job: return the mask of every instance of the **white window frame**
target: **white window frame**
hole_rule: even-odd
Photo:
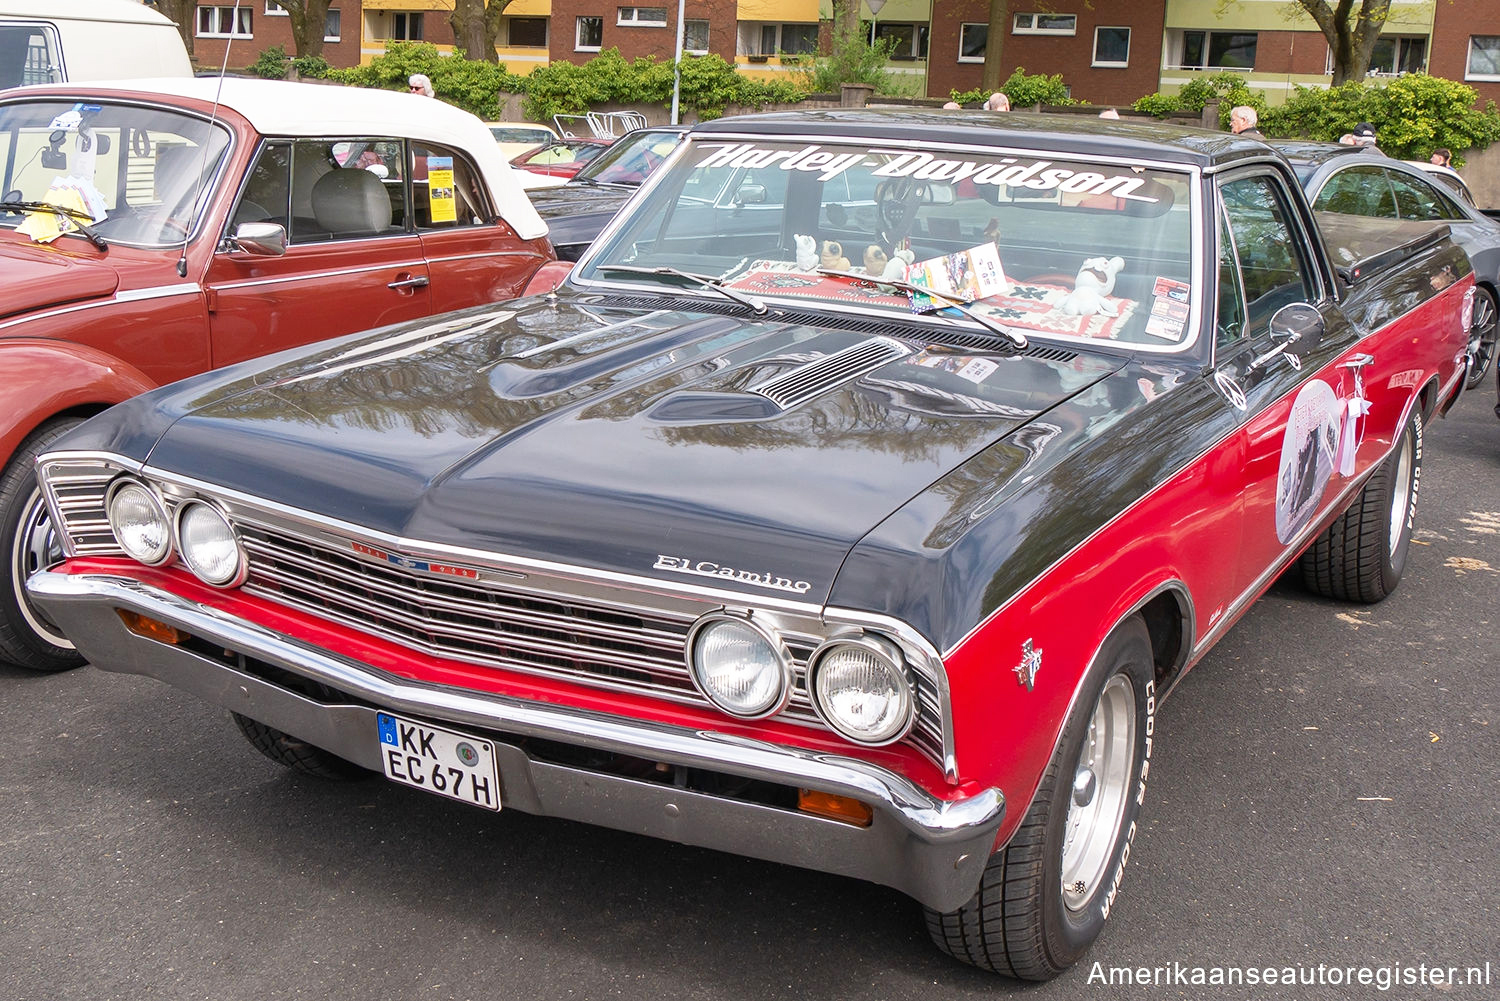
[[[1129,53],[1131,42],[1131,30],[1129,26],[1103,25],[1095,27],[1091,66],[1101,68],[1126,68],[1129,64]],[[1124,61],[1101,61],[1099,57],[1099,38],[1102,30],[1125,31],[1125,42],[1126,52]]]
[[[331,7],[326,11],[325,24],[324,42],[341,42],[341,13],[339,7]],[[330,26],[335,30],[329,31]]]
[[[1077,35],[1077,14],[1057,14],[1041,12],[1025,12],[1012,15],[1012,34],[1025,34],[1067,36]],[[1065,19],[1070,23],[1066,28],[1059,26],[1039,26],[1042,18]]]
[[[709,41],[711,29],[710,22],[706,19],[684,18],[684,51],[691,54],[698,55],[706,54],[711,50]],[[703,28],[705,43],[702,48],[694,48],[688,47],[688,28],[695,24],[703,24]]]
[[[574,51],[585,52],[600,52],[602,47],[603,23],[603,17],[596,15],[583,15],[575,18],[575,46]],[[582,29],[585,21],[594,21],[599,23],[600,44],[590,45],[583,44],[582,37]]]
[[[284,8],[277,6],[270,0],[266,0],[264,10],[265,16],[287,16],[287,12]]]
[[[220,5],[196,7],[195,20],[195,37],[210,38],[253,38],[253,9],[247,6]],[[211,14],[214,30],[203,31],[204,14]],[[230,20],[231,30],[223,32],[222,25],[226,20]],[[243,21],[246,30],[240,31],[236,20]],[[240,14],[237,20],[235,14],[236,8]]]
[[[1489,81],[1495,81],[1500,80],[1500,72],[1492,73],[1476,73],[1472,71],[1475,39],[1484,39],[1493,40],[1497,57],[1497,62],[1500,62],[1500,35],[1471,35],[1466,53],[1465,70],[1464,80]]]
[[[970,22],[962,22],[960,25],[957,63],[983,63],[985,55],[969,56],[964,55],[964,36],[968,28],[984,28],[987,34],[988,23]]]
[[[617,8],[617,26],[634,27],[666,28],[668,22],[667,7],[653,7],[629,6]],[[641,13],[661,11],[660,20],[643,18]]]

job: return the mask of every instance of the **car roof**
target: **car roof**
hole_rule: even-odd
[[[1275,154],[1265,142],[1226,133],[1162,123],[1107,120],[1082,115],[891,109],[830,109],[821,111],[777,112],[717,119],[693,127],[693,135],[744,133],[795,136],[821,134],[833,137],[885,139],[920,143],[967,144],[997,147],[1041,147],[1063,153],[1178,162],[1211,171],[1248,159]]]
[[[60,20],[171,24],[166,16],[136,0],[0,0],[0,19],[17,18]]]
[[[1337,143],[1306,140],[1291,140],[1273,139],[1269,144],[1279,151],[1289,160],[1295,163],[1305,163],[1320,166],[1331,161],[1345,157],[1380,157],[1388,160],[1385,154],[1376,147],[1351,145]]]
[[[245,118],[262,136],[287,137],[402,135],[409,138],[462,148],[473,159],[496,198],[500,213],[524,240],[545,236],[546,226],[534,210],[487,127],[473,114],[423,95],[367,88],[230,77],[179,77],[47,85],[12,89],[5,94],[6,99],[118,94],[141,100],[171,96],[229,108]]]

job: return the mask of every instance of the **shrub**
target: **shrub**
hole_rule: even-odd
[[[799,69],[802,87],[810,93],[838,93],[845,82],[870,85],[879,93],[890,93],[900,88],[900,80],[886,70],[891,54],[897,43],[897,39],[878,39],[872,44],[861,35],[856,35],[827,56],[808,56],[783,60],[794,63]]]
[[[363,66],[327,71],[327,78],[358,86],[405,91],[409,77],[417,72],[429,76],[438,98],[488,120],[496,119],[499,114],[498,94],[525,92],[526,79],[510,73],[496,64],[463,58],[461,52],[449,57],[442,56],[434,44],[415,42],[397,42],[391,44],[387,52]]]
[[[288,62],[288,58],[283,46],[272,46],[260,52],[256,60],[247,69],[251,74],[265,79],[278,80],[285,79]]]
[[[1024,67],[1017,67],[999,89],[1009,97],[1013,108],[1030,107],[1040,104],[1061,105],[1076,105],[1084,103],[1069,97],[1067,85],[1060,74],[1026,74]],[[966,92],[951,91],[951,99],[961,104],[982,103],[987,100],[991,92],[980,87]]]
[[[325,78],[333,68],[323,56],[296,56],[291,59],[291,64],[300,78]]]
[[[1270,132],[1266,127],[1267,103],[1263,92],[1250,90],[1242,73],[1224,72],[1209,76],[1199,77],[1186,84],[1176,96],[1158,93],[1139,98],[1132,106],[1135,110],[1161,117],[1177,114],[1199,114],[1211,101],[1219,102],[1220,128],[1227,128],[1231,109],[1237,106],[1249,106],[1255,108],[1262,121],[1261,127],[1269,136]]]
[[[657,103],[670,108],[673,86],[673,63],[648,56],[628,61],[612,47],[582,65],[560,62],[536,69],[526,79],[524,112],[533,121],[547,121],[557,114],[581,114],[598,105],[612,103]],[[720,55],[686,56],[681,65],[680,108],[693,110],[700,119],[718,118],[731,103],[758,108],[768,103],[799,101],[803,95],[795,85],[779,82],[766,84],[741,76]]]

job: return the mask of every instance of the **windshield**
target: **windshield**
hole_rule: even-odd
[[[6,202],[50,201],[88,212],[98,233],[111,242],[157,245],[181,242],[198,223],[211,192],[209,184],[229,144],[229,131],[200,119],[160,108],[118,103],[80,103],[69,101],[39,101],[0,105],[0,189]],[[23,223],[25,212],[0,210],[0,226],[15,228]]]
[[[580,283],[654,284],[685,294],[704,294],[683,281],[639,271],[667,267],[718,279],[729,289],[762,299],[794,299],[803,303],[908,315],[937,308],[936,300],[880,286],[875,278],[903,279],[973,304],[974,312],[1027,335],[1107,340],[1180,351],[1193,341],[1192,175],[1187,172],[991,150],[931,152],[873,144],[697,137],[576,273]]]
[[[579,177],[597,182],[638,185],[663,162],[681,140],[681,133],[674,131],[644,131],[628,134],[615,142],[579,172]]]

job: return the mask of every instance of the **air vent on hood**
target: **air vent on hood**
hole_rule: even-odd
[[[784,410],[791,409],[829,390],[912,353],[910,348],[891,338],[874,337],[807,363],[750,388],[749,391],[769,399]]]

